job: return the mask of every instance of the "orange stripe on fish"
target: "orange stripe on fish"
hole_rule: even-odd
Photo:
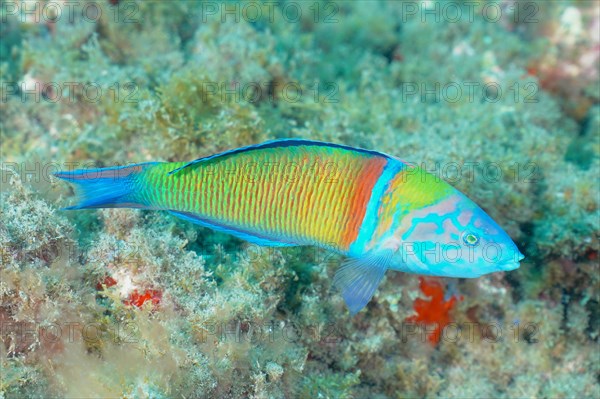
[[[367,205],[371,197],[373,188],[380,177],[387,162],[384,158],[374,158],[367,163],[357,178],[357,183],[354,187],[354,194],[348,202],[349,206],[347,211],[349,219],[342,241],[342,247],[347,250],[351,244],[357,239],[364,218],[367,210]]]

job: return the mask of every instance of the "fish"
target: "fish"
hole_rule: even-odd
[[[77,204],[63,209],[126,208],[166,211],[186,221],[231,235],[254,244],[271,247],[316,246],[345,256],[334,276],[333,284],[340,292],[351,314],[356,314],[369,303],[388,270],[434,276],[475,278],[491,272],[516,270],[524,257],[510,237],[488,214],[465,195],[442,179],[429,173],[419,166],[381,152],[339,144],[299,139],[280,139],[234,149],[188,162],[150,162],[95,169],[84,169],[56,172],[55,176],[74,185],[79,196]]]

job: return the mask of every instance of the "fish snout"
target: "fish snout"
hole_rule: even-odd
[[[513,254],[513,256],[499,265],[499,269],[503,271],[511,271],[517,269],[520,265],[520,261],[524,259],[525,257],[515,246]]]

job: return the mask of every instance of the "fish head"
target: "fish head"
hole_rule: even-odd
[[[399,255],[405,270],[410,272],[449,277],[476,277],[493,272],[514,270],[519,267],[519,263],[524,257],[508,234],[482,209],[458,190],[453,190],[452,194],[438,202],[419,210],[408,216],[400,238],[402,245]]]

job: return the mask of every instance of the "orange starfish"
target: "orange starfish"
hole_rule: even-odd
[[[421,292],[432,299],[428,300],[420,298],[415,299],[413,307],[417,314],[409,317],[404,321],[437,326],[427,338],[432,345],[436,345],[441,338],[441,333],[446,325],[452,322],[450,312],[453,308],[458,300],[463,300],[462,296],[459,297],[453,296],[448,300],[444,300],[444,287],[438,279],[419,277]]]

